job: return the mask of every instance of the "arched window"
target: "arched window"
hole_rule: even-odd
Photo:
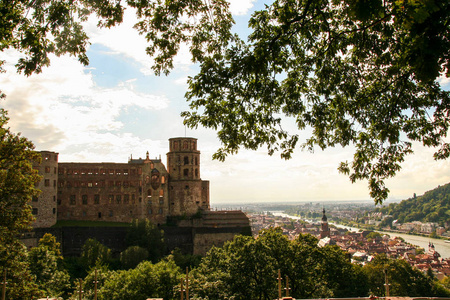
[[[188,165],[189,164],[189,160],[188,156],[185,156],[184,159],[184,165]]]
[[[159,196],[162,197],[164,196],[164,191],[162,188],[159,193]]]

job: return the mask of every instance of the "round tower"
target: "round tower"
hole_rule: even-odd
[[[172,180],[200,180],[200,151],[197,150],[197,139],[193,138],[173,138],[169,139],[169,147],[170,151],[167,153],[168,167],[168,171],[170,174]]]
[[[200,152],[197,148],[197,138],[187,137],[169,138],[169,147],[170,151],[167,154],[167,168],[170,178],[170,186],[169,190],[170,198],[170,210],[172,215],[193,215],[200,209],[209,209],[209,182],[200,180]]]
[[[38,197],[33,197],[31,203],[33,215],[34,215],[36,219],[32,227],[45,228],[50,227],[57,223],[57,203],[56,199],[57,195],[58,165],[58,153],[49,151],[39,151],[43,160],[39,163],[34,163],[34,168],[37,169],[42,178],[37,187],[41,192]]]

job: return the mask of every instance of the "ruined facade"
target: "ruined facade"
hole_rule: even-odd
[[[170,150],[167,154],[167,169],[160,159],[150,159],[148,152],[145,159],[129,159],[128,163],[58,163],[58,153],[42,151],[42,163],[35,166],[43,177],[38,187],[43,192],[31,202],[36,220],[34,227],[49,227],[55,224],[57,220],[73,220],[130,222],[134,219],[150,219],[156,224],[165,223],[167,216],[193,215],[200,210],[209,210],[209,182],[200,179],[200,152],[197,148],[197,139],[185,137],[169,139]]]

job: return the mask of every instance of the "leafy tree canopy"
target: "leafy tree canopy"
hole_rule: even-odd
[[[252,31],[246,40],[232,33],[233,20],[225,0],[202,1],[196,0],[177,1],[109,0],[58,1],[54,0],[30,1],[1,1],[0,11],[5,18],[0,19],[1,50],[12,48],[20,50],[26,56],[17,63],[17,69],[28,75],[49,64],[48,53],[76,55],[82,63],[87,64],[86,49],[88,39],[81,26],[89,14],[95,14],[100,18],[99,26],[109,27],[121,22],[125,5],[134,8],[137,14],[136,29],[148,39],[147,53],[155,58],[154,72],[167,74],[173,66],[173,59],[183,42],[189,45],[193,61],[200,64],[200,72],[189,80],[189,89],[186,95],[192,111],[182,113],[187,125],[194,128],[200,125],[217,130],[222,146],[213,157],[221,161],[241,148],[256,149],[266,146],[270,155],[280,150],[282,158],[290,158],[296,147],[313,151],[316,147],[353,146],[355,150],[353,161],[340,163],[339,170],[349,176],[351,181],[368,180],[370,192],[376,203],[382,202],[389,194],[384,181],[398,172],[406,155],[411,154],[413,140],[437,148],[435,159],[448,158],[450,147],[445,140],[448,128],[449,93],[441,88],[437,80],[440,75],[449,77],[450,5],[448,1],[426,0],[346,0],[342,1],[320,0],[275,0],[252,15],[248,25]],[[292,120],[296,125],[295,130],[287,129],[285,120]],[[306,139],[300,132],[308,132]]]
[[[39,295],[36,284],[32,280],[27,260],[26,248],[19,240],[19,235],[24,231],[30,229],[31,222],[34,220],[29,203],[33,196],[38,196],[38,191],[35,187],[35,183],[39,181],[40,177],[35,169],[33,171],[32,161],[40,161],[40,155],[32,149],[34,149],[33,144],[25,138],[17,134],[12,133],[7,125],[8,118],[4,110],[0,108],[0,263],[2,276],[6,270],[8,282],[6,289],[8,299],[31,299],[33,295]]]
[[[415,196],[412,198],[404,200],[399,203],[392,203],[387,206],[376,208],[375,211],[379,211],[392,216],[391,220],[396,219],[401,223],[414,221],[431,222],[439,223],[443,227],[450,218],[450,184],[445,184],[447,185],[440,186],[432,190],[428,191],[421,196]]]
[[[364,275],[358,266],[353,266],[345,253],[336,246],[320,248],[317,246],[318,240],[310,235],[300,235],[296,240],[290,241],[278,228],[263,231],[257,239],[247,236],[236,236],[233,241],[225,243],[224,248],[212,248],[204,258],[199,267],[192,272],[191,294],[198,299],[271,299],[277,298],[277,278],[279,269],[283,278],[283,289],[286,284],[286,277],[289,278],[290,295],[297,299],[359,296],[366,295],[368,291]]]
[[[63,258],[60,252],[60,245],[56,242],[56,238],[50,234],[45,234],[43,238],[39,242],[38,246],[30,250],[28,254],[28,259],[31,273],[34,277],[34,281],[38,284],[39,288],[44,292],[44,295],[56,297],[61,296],[68,292],[70,289],[70,277],[66,270],[63,269]]]

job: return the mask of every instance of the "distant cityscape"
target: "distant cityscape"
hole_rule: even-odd
[[[318,238],[318,245],[322,247],[328,245],[336,245],[348,253],[353,263],[364,264],[371,261],[376,254],[385,254],[391,258],[406,260],[412,266],[416,267],[425,273],[431,270],[436,278],[440,279],[450,275],[450,258],[443,258],[431,241],[426,249],[424,249],[406,242],[401,238],[378,233],[371,230],[361,230],[357,232],[334,226],[328,226],[328,220],[324,209],[321,221],[307,222],[303,220],[285,216],[277,216],[270,212],[248,212],[247,215],[251,221],[252,233],[255,237],[262,230],[274,227],[281,227],[284,235],[288,236],[290,240],[293,240],[301,234],[310,234]],[[337,218],[356,218],[358,214],[353,210],[346,211],[341,209]],[[429,224],[423,224],[419,226],[419,222],[413,222],[415,227],[428,234],[433,226]],[[375,216],[371,216],[368,220],[368,224],[371,224]],[[314,215],[316,218],[319,213],[315,211]],[[448,235],[448,229],[443,233]],[[318,207],[315,203],[313,206]]]

